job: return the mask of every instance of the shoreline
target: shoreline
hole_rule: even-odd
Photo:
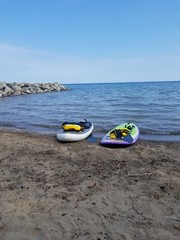
[[[179,215],[180,197],[179,189],[180,185],[180,153],[179,142],[161,142],[140,140],[132,146],[125,148],[111,148],[103,147],[97,143],[91,143],[86,140],[72,143],[61,143],[56,140],[55,136],[44,134],[21,132],[0,131],[0,165],[1,171],[0,180],[0,189],[1,193],[0,204],[1,217],[0,222],[0,237],[4,240],[10,240],[14,239],[23,240],[27,238],[31,240],[44,239],[93,239],[134,240],[145,239],[158,240],[171,239],[178,240],[180,229]]]
[[[167,142],[171,143],[175,142],[176,143],[180,143],[180,138],[179,136],[167,135],[150,135],[140,134],[140,139],[137,141],[141,141],[146,142],[146,141],[151,142],[160,142],[165,143]],[[39,131],[35,131],[24,129],[15,128],[5,127],[0,127],[0,133],[3,132],[14,133],[18,133],[34,135],[39,135],[56,136],[56,132],[44,131],[45,132]],[[92,138],[95,139],[91,141],[91,136],[87,139],[84,141],[90,142],[94,142],[94,143],[100,140],[106,133],[98,133],[94,132],[96,133],[92,133]],[[175,139],[170,139],[173,138]]]

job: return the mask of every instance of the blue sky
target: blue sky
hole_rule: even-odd
[[[180,0],[0,0],[0,81],[11,82],[59,82],[64,84],[69,83],[108,82],[153,81],[180,80]]]

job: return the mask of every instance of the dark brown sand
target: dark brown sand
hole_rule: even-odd
[[[105,148],[96,143],[90,143],[86,141],[65,144],[58,142],[54,136],[36,135],[25,133],[1,131],[0,136],[0,240],[70,240],[75,239],[90,240],[111,240],[180,240],[180,143],[156,142],[140,140],[129,148]]]

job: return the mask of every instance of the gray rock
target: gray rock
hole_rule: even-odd
[[[23,92],[27,94],[31,93],[28,87],[24,87],[23,90]]]
[[[0,82],[0,90],[4,90],[6,86],[6,84],[2,82]]]
[[[20,92],[24,90],[20,87],[21,86],[16,85],[14,85],[11,87],[14,91],[15,92]]]
[[[14,90],[7,85],[6,86],[4,90],[5,94],[6,93],[8,94],[6,95],[14,93]]]
[[[5,97],[9,95],[5,92],[3,92],[2,95],[4,97]]]
[[[15,96],[21,95],[21,91],[15,91],[14,93],[14,97]]]

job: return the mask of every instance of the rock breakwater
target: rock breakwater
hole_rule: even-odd
[[[37,83],[33,84],[29,83],[19,83],[13,82],[15,83],[10,83],[0,82],[0,97],[15,96],[29,94],[45,93],[50,92],[61,91],[65,91],[70,89],[66,87],[65,86],[58,83]]]

